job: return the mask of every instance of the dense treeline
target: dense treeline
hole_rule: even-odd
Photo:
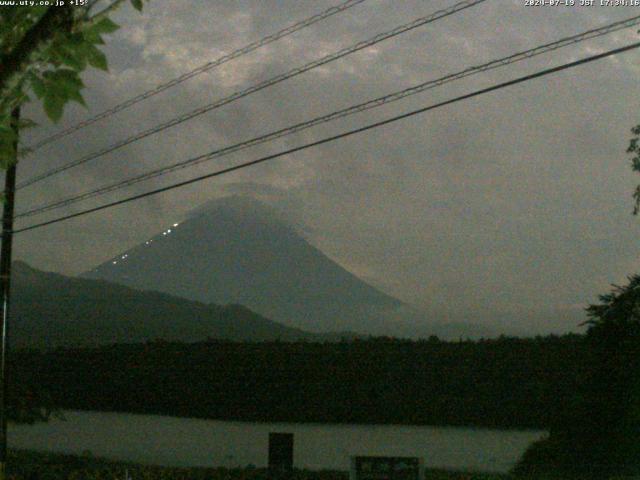
[[[125,344],[83,349],[60,349],[52,352],[18,351],[11,359],[12,379],[28,389],[47,392],[52,404],[64,409],[84,409],[255,421],[297,421],[457,425],[508,428],[546,428],[584,376],[589,354],[582,335],[528,339],[505,338],[479,341],[443,342],[434,338],[418,342],[384,339],[336,343],[240,343],[212,341],[191,344],[160,342]]]

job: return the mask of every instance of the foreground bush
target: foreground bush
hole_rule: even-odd
[[[584,378],[577,385],[573,395],[562,400],[563,407],[557,413],[550,427],[550,438],[536,443],[529,448],[515,469],[517,473],[531,475],[557,475],[561,478],[572,478],[601,480],[613,478],[640,478],[640,274],[629,278],[629,285],[614,288],[611,293],[600,297],[601,303],[587,308],[589,317],[586,341],[587,352]]]
[[[79,456],[23,451],[10,451],[8,467],[8,480],[212,480],[285,480],[279,477],[271,477],[266,469],[249,467],[232,469],[222,468],[180,468],[142,465],[96,458],[90,455]],[[424,480],[505,480],[512,477],[496,474],[477,474],[431,470],[427,470]],[[286,480],[348,480],[349,476],[347,472],[326,470],[322,471],[296,470]]]
[[[544,479],[554,480],[557,479],[576,478],[576,474],[573,470],[572,466],[576,460],[571,453],[566,451],[564,447],[553,439],[545,438],[534,443],[527,449],[513,470],[513,474],[519,478]]]

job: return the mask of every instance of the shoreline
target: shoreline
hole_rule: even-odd
[[[481,432],[539,433],[548,434],[548,429],[542,428],[507,427],[490,427],[474,425],[448,424],[394,423],[357,423],[333,421],[287,421],[251,419],[247,420],[231,418],[218,418],[191,416],[175,414],[166,414],[144,413],[120,410],[97,410],[77,408],[71,409],[61,409],[62,414],[69,413],[128,415],[139,417],[148,417],[194,421],[203,421],[220,422],[243,425],[251,424],[264,425],[276,425],[302,427],[339,427],[364,428],[381,427],[412,428],[421,429],[426,428],[458,430],[462,429]],[[50,419],[61,419],[53,414]],[[8,425],[21,425],[10,421]]]

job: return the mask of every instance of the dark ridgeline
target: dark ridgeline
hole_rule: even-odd
[[[140,342],[158,339],[173,341],[194,342],[211,338],[248,341],[282,340],[335,341],[363,336],[351,331],[332,331],[316,333],[285,325],[267,318],[241,305],[233,304],[223,305],[202,303],[159,292],[138,290],[101,280],[77,278],[37,270],[22,262],[14,262],[14,290],[13,299],[15,320],[11,335],[11,343],[18,347],[55,348],[59,346],[80,346]],[[426,328],[426,332],[469,332],[469,325],[440,325]]]
[[[141,342],[161,338],[166,340],[199,341],[210,337],[248,341],[340,338],[340,335],[318,335],[282,325],[263,317],[240,305],[207,305],[156,292],[144,292],[98,280],[79,279],[36,270],[21,262],[15,262],[14,269],[13,322],[11,336],[12,345],[19,347],[53,348],[65,345],[95,345],[122,342]]]
[[[367,284],[334,262],[300,236],[268,206],[250,198],[233,196],[218,200],[196,210],[190,218],[175,227],[170,226],[163,232],[133,248],[83,274],[84,278],[101,279],[139,289],[157,291],[204,303],[241,304],[267,317],[290,326],[316,332],[321,332],[370,327],[374,316],[399,308],[402,303]]]
[[[53,403],[63,408],[126,412],[234,420],[259,421],[383,423],[471,426],[505,428],[546,428],[563,402],[570,398],[582,378],[587,353],[582,335],[528,339],[505,338],[475,342],[442,342],[436,339],[414,342],[381,338],[337,343],[233,343],[214,340],[192,344],[153,342],[142,344],[105,346],[92,349],[67,349],[46,353],[22,352],[14,356],[14,375],[25,384],[51,393]]]

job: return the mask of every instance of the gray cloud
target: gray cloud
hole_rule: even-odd
[[[100,213],[21,235],[16,241],[17,257],[39,267],[74,275],[143,240],[187,214],[195,206],[227,193],[252,192],[286,212],[323,251],[379,288],[448,320],[512,321],[531,332],[572,329],[581,307],[640,267],[636,246],[640,222],[631,216],[631,192],[635,182],[625,152],[631,126],[638,122],[638,52],[634,52],[460,103],[365,134],[277,160],[272,163]],[[203,116],[54,179],[19,192],[19,203],[26,207],[132,175],[404,87],[636,14],[637,8],[575,7],[527,8],[522,1],[494,0],[321,68]],[[107,45],[112,73],[88,72],[85,76],[90,115],[332,4],[328,1],[279,0],[219,2],[153,0],[140,18],[127,9],[118,15],[123,27]],[[303,63],[434,10],[432,2],[370,0],[356,8],[203,75],[45,149],[19,166],[22,179]],[[134,193],[311,140],[543,68],[637,40],[635,29],[625,31],[436,89],[394,104],[204,165],[128,190]],[[88,115],[81,107],[69,108],[62,124],[72,124]],[[53,131],[36,106],[29,110],[44,125],[31,138]]]

